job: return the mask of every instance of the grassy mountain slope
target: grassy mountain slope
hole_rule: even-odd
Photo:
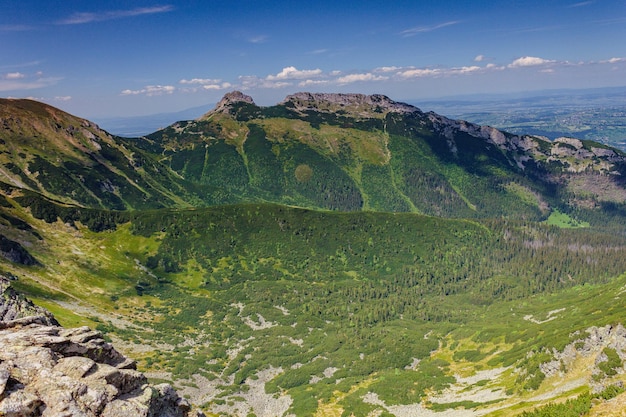
[[[25,100],[4,100],[0,102],[2,179],[7,183],[38,192],[58,201],[81,206],[116,210],[216,205],[258,201],[343,211],[413,212],[455,218],[506,216],[521,219],[545,219],[554,207],[566,212],[582,208],[591,209],[623,203],[626,197],[623,181],[625,157],[621,152],[593,142],[565,139],[552,143],[537,137],[509,135],[495,129],[452,120],[379,96],[298,93],[276,106],[261,108],[239,92],[226,96],[215,109],[196,121],[180,122],[145,137],[130,139],[111,136],[91,123],[43,104]]]
[[[41,193],[51,198],[71,204],[121,210],[126,209],[186,205],[192,194],[178,177],[150,158],[135,151],[132,146],[105,132],[89,121],[75,117],[45,104],[28,100],[0,99],[0,106],[0,177],[4,182]]]
[[[265,416],[255,401],[265,398],[275,411],[307,415],[335,412],[365,416],[373,412],[399,416],[408,410],[486,407],[490,409],[523,410],[546,401],[583,392],[586,385],[612,383],[613,374],[599,378],[571,363],[563,366],[563,377],[544,377],[539,366],[553,360],[553,348],[560,352],[592,326],[616,325],[624,318],[623,294],[626,247],[625,235],[594,228],[565,229],[529,222],[502,220],[449,220],[415,214],[345,213],[315,211],[262,204],[224,206],[204,209],[121,212],[103,222],[108,211],[83,209],[78,212],[33,195],[24,199],[13,189],[1,207],[3,233],[37,261],[34,265],[3,259],[4,274],[19,278],[13,285],[53,311],[62,324],[89,324],[106,332],[123,349],[140,360],[140,367],[154,378],[172,381],[196,403],[211,412],[246,416],[247,410]],[[64,219],[35,219],[30,212],[37,203],[40,216],[53,210]],[[448,387],[455,395],[435,394]]]
[[[504,215],[508,217],[540,219],[546,217],[552,206],[566,209],[598,207],[606,203],[623,202],[626,195],[621,177],[624,172],[624,157],[621,152],[597,143],[566,139],[553,143],[537,137],[511,135],[489,128],[452,120],[383,98],[369,102],[373,96],[343,95],[309,95],[303,94],[288,97],[282,104],[266,108],[258,107],[246,95],[227,96],[215,109],[196,121],[180,122],[140,140],[137,145],[161,155],[162,161],[190,182],[220,187],[207,199],[215,203],[230,203],[259,200],[322,209],[413,212],[450,217],[487,217]]]
[[[379,96],[295,94],[274,107],[260,108],[247,96],[232,93],[201,119],[179,123],[142,138],[113,138],[86,121],[31,101],[2,101],[0,209],[0,273],[15,280],[13,286],[53,312],[64,325],[88,324],[103,331],[154,380],[168,380],[211,415],[264,416],[286,415],[407,416],[450,410],[467,415],[512,415],[546,403],[577,396],[584,403],[587,391],[621,382],[626,342],[624,295],[626,263],[624,156],[619,151],[591,142],[568,139],[552,142],[451,120]]]

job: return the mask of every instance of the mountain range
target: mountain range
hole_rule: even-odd
[[[515,134],[446,117],[380,95],[295,93],[274,106],[262,107],[242,92],[231,92],[199,119],[178,122],[145,136],[127,138],[109,134],[92,122],[35,101],[0,99],[0,272],[14,288],[50,310],[63,325],[89,325],[104,333],[154,381],[171,383],[194,405],[209,415],[398,415],[510,415],[564,400],[592,411],[623,400],[620,385],[626,353],[626,333],[623,329],[626,258],[626,153],[596,142],[565,137],[552,141],[540,136]]]
[[[524,216],[537,219],[549,213],[551,207],[567,209],[586,208],[624,201],[624,153],[602,144],[563,137],[551,142],[542,137],[512,135],[489,127],[456,121],[378,96],[300,93],[287,97],[281,104],[266,108],[257,107],[251,98],[237,92],[225,96],[215,109],[196,120],[177,123],[149,135],[131,139],[111,136],[92,123],[37,102],[4,100],[0,108],[3,119],[3,168],[0,177],[4,182],[40,193],[50,198],[81,206],[115,210],[210,205],[262,201],[320,209],[414,212],[451,217],[490,217],[500,215]]]

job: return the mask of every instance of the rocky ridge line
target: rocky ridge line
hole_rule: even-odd
[[[371,115],[371,113],[377,113],[382,114],[390,112],[404,114],[420,112],[418,108],[408,104],[395,101],[384,95],[378,94],[371,95],[357,94],[333,93],[316,93],[300,92],[287,96],[281,104],[294,106],[297,111],[315,110],[320,111],[335,111],[344,108],[349,111],[351,110],[364,113],[362,115]]]
[[[11,417],[54,416],[101,417],[126,417],[130,416],[147,417],[179,417],[202,416],[198,411],[192,411],[187,401],[181,398],[169,384],[150,385],[143,374],[137,371],[135,362],[120,353],[102,338],[102,334],[87,327],[68,329],[61,327],[50,313],[34,305],[11,289],[7,279],[0,278],[0,416]]]
[[[466,134],[484,141],[502,150],[509,159],[511,165],[524,170],[529,163],[548,164],[557,164],[566,173],[583,173],[594,172],[602,174],[620,175],[620,167],[626,164],[626,156],[617,150],[606,147],[587,145],[582,140],[571,138],[558,138],[552,141],[544,137],[533,135],[513,135],[490,126],[483,126],[461,120],[454,120],[432,112],[424,113],[417,107],[404,103],[395,101],[386,96],[379,94],[368,95],[362,94],[300,92],[287,96],[279,105],[284,106],[297,113],[302,114],[310,112],[331,113],[362,118],[383,118],[389,113],[404,115],[421,115],[431,123],[435,131],[444,137],[453,155],[457,155],[459,134]],[[232,114],[236,103],[246,103],[255,106],[253,98],[238,91],[234,91],[226,94],[213,110],[207,114],[220,113]]]

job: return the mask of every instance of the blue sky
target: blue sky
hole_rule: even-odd
[[[33,97],[83,117],[131,116],[176,111],[218,101],[227,92],[237,89],[251,95],[259,105],[270,105],[297,91],[380,93],[400,101],[415,101],[466,94],[515,92],[562,88],[584,88],[626,85],[626,0],[458,1],[379,0],[343,1],[248,0],[134,1],[81,1],[0,0],[0,97]]]

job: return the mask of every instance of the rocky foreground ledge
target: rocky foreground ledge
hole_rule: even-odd
[[[15,293],[5,278],[0,277],[0,416],[7,417],[56,416],[103,417],[157,417],[179,417],[202,416],[199,412],[193,411],[187,402],[168,384],[150,385],[143,374],[137,371],[135,362],[125,357],[104,340],[101,333],[85,327],[70,329],[61,328],[50,313]]]

